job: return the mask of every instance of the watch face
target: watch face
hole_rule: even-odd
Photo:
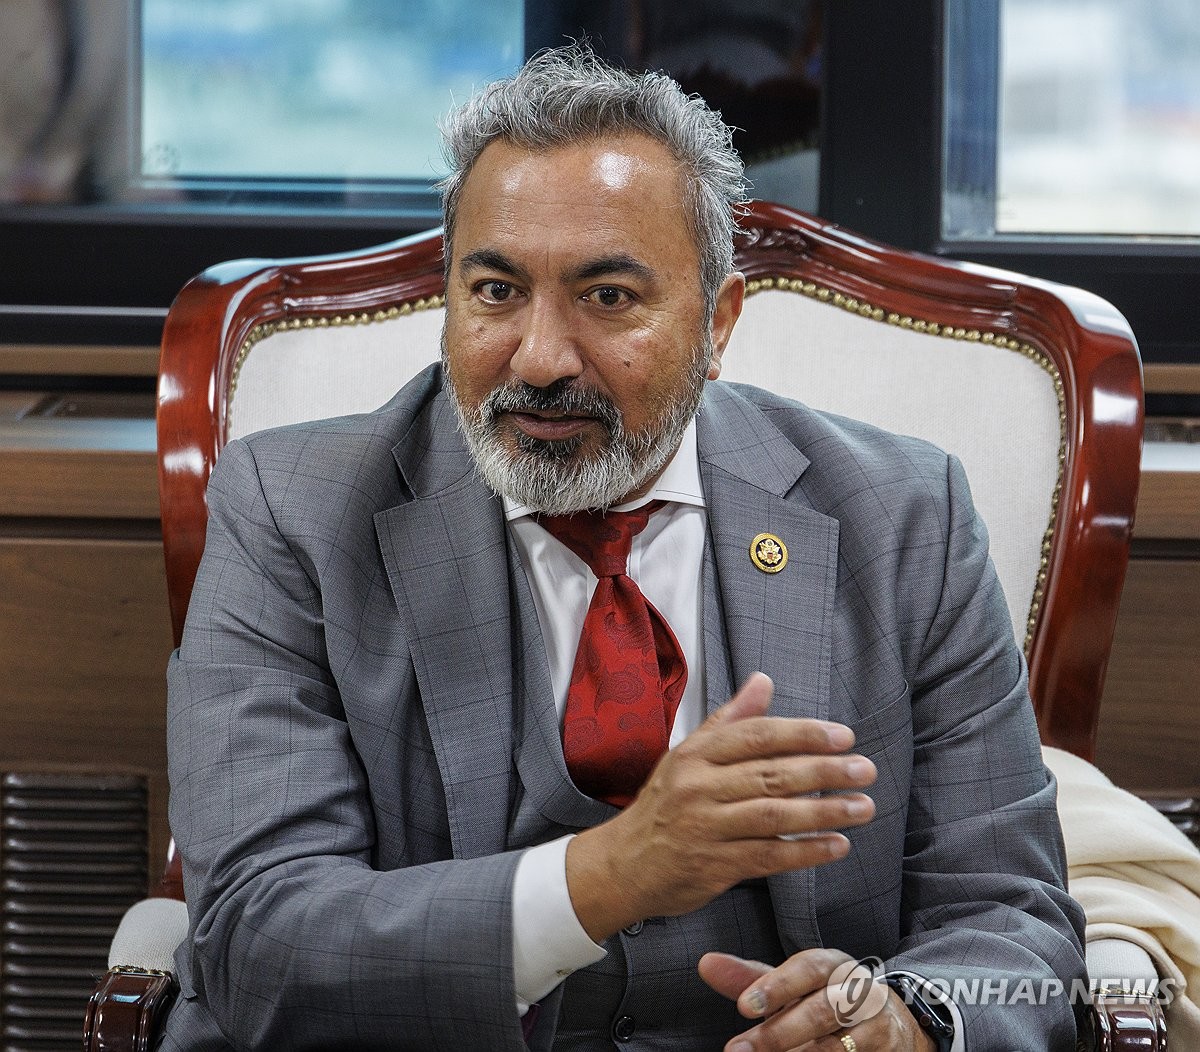
[[[955,1032],[950,1011],[945,1005],[930,1001],[922,992],[918,984],[907,975],[889,975],[883,980],[899,994],[923,1031],[933,1039],[939,1052],[950,1052],[953,1042]]]

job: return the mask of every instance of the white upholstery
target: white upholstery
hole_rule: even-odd
[[[992,556],[1008,602],[1018,643],[1024,639],[1057,478],[1060,441],[1059,408],[1052,376],[1039,364],[1015,350],[923,333],[867,318],[793,291],[767,290],[749,296],[724,358],[722,379],[752,383],[819,408],[873,423],[890,431],[926,439],[960,458],[966,470],[975,503],[989,529]]]
[[[183,902],[167,898],[149,898],[136,903],[127,910],[122,919],[111,943],[108,961],[108,968],[125,966],[158,971],[174,971],[173,957],[175,950],[186,937],[188,929],[187,909]]]
[[[770,289],[750,296],[725,357],[723,378],[756,384],[819,408],[862,419],[892,431],[922,437],[957,455],[965,466],[977,506],[989,528],[993,558],[1009,604],[1016,638],[1023,641],[1057,474],[1059,443],[1058,403],[1051,376],[1035,362],[1013,350],[921,333],[866,318],[798,293]],[[438,307],[387,320],[276,331],[254,345],[241,366],[229,413],[229,436],[236,437],[279,424],[376,409],[423,366],[437,359],[444,311]]]
[[[254,345],[242,364],[229,405],[228,437],[233,438],[283,424],[375,410],[383,404],[415,374],[438,358],[444,309],[432,308],[394,318],[334,326],[291,329],[274,332]]]
[[[1143,947],[1127,940],[1115,938],[1102,938],[1086,942],[1086,963],[1092,991],[1112,989],[1139,989],[1144,992],[1154,990],[1159,978],[1158,972],[1152,957]]]

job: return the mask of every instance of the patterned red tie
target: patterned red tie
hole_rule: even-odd
[[[540,517],[539,523],[587,564],[599,580],[585,617],[569,687],[563,726],[563,745],[568,771],[579,790],[622,808],[633,799],[660,756],[667,750],[673,721],[688,677],[684,654],[671,628],[626,572],[633,537],[644,529],[651,514],[666,503],[657,500],[633,511]]]

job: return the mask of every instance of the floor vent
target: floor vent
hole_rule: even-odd
[[[144,779],[120,776],[23,773],[3,775],[0,799],[0,879],[0,922],[3,928],[0,955],[0,1052],[47,1052],[80,1048],[84,1007],[96,978],[106,970],[108,945],[124,910],[147,893],[147,793]]]

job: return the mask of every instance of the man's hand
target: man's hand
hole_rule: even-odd
[[[899,995],[888,987],[879,988],[879,1011],[846,1028],[837,1020],[834,1005],[839,1003],[836,984],[830,986],[833,971],[853,959],[839,950],[818,948],[802,951],[775,968],[722,953],[707,953],[699,962],[699,974],[714,990],[737,1002],[741,1015],[764,1021],[728,1042],[724,1052],[843,1052],[850,1047],[862,1052],[936,1052],[932,1038],[922,1031]],[[851,1037],[849,1046],[841,1040],[842,1034]]]
[[[711,715],[705,723],[661,759],[634,801],[618,817],[575,836],[567,850],[567,880],[573,907],[584,929],[597,943],[630,923],[653,916],[682,914],[697,909],[740,881],[822,864],[842,857],[850,850],[847,838],[831,830],[863,824],[874,816],[874,802],[860,791],[813,796],[823,790],[853,790],[868,787],[876,778],[875,766],[865,757],[842,754],[853,745],[853,732],[843,725],[817,720],[766,717],[773,685],[765,675],[756,672],[732,700]]]

